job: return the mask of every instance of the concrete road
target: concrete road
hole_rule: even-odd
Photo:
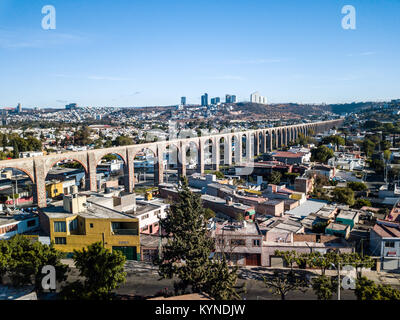
[[[160,280],[158,273],[158,268],[149,263],[134,261],[128,261],[125,266],[125,270],[127,273],[126,283],[121,286],[116,292],[120,294],[124,294],[135,295],[144,297],[153,296],[164,290],[173,292],[173,284],[174,280],[166,279]],[[270,290],[265,286],[262,280],[264,275],[273,273],[272,269],[261,267],[248,267],[239,269],[239,276],[238,285],[246,284],[246,292],[241,295],[245,300],[280,300],[280,297],[272,294]],[[392,273],[370,271],[366,271],[362,274],[378,283],[389,284],[396,288],[400,288],[400,274]],[[287,294],[287,300],[316,300],[317,298],[312,289],[308,288],[304,293],[300,291],[294,291]],[[72,268],[69,276],[68,281],[74,281],[79,277],[79,273],[75,268],[72,259],[61,260]],[[341,290],[341,300],[355,300],[354,290]],[[310,275],[319,275],[321,270],[307,270],[303,273]],[[326,274],[330,276],[336,276],[336,270],[327,270]],[[335,294],[333,300],[338,299]]]

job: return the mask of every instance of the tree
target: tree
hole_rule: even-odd
[[[383,153],[384,157],[384,158],[386,161],[390,160],[391,156],[391,151],[387,149],[386,151],[385,149]]]
[[[268,182],[271,184],[278,185],[280,182],[282,175],[279,171],[275,171],[273,170],[269,176],[268,178]]]
[[[322,144],[328,144],[330,143],[336,145],[338,148],[340,144],[341,145],[345,145],[345,141],[341,136],[337,135],[331,135],[333,136],[324,137],[322,140]]]
[[[286,264],[290,266],[291,270],[293,269],[293,265],[296,261],[297,256],[296,251],[293,250],[289,251],[282,251],[276,250],[275,253],[276,256],[279,256],[283,258]]]
[[[215,213],[212,209],[208,208],[206,208],[205,211],[205,219],[208,220],[215,217]]]
[[[118,159],[117,155],[113,154],[108,154],[104,156],[103,157],[102,159],[107,161],[108,162],[113,161],[111,160],[116,160]]]
[[[122,135],[116,138],[113,144],[116,146],[120,146],[131,145],[133,144],[133,142],[132,138]]]
[[[328,300],[332,299],[333,293],[337,293],[337,281],[333,280],[333,278],[325,276],[326,275],[322,275],[312,280],[312,287],[319,300]]]
[[[10,249],[8,245],[7,241],[0,241],[0,284],[2,284],[2,279],[5,274],[7,271],[8,266],[10,258]]]
[[[37,290],[41,290],[41,282],[43,275],[41,272],[43,266],[48,265],[54,266],[56,270],[56,279],[60,282],[66,280],[66,273],[69,268],[60,262],[63,257],[63,253],[54,248],[53,243],[50,245],[45,245],[37,241],[33,242],[30,238],[22,235],[17,235],[6,241],[9,249],[9,258],[7,271],[14,286],[20,286],[33,284]]]
[[[353,207],[357,209],[359,209],[363,207],[364,206],[371,207],[372,205],[372,204],[369,200],[365,199],[357,199],[355,202],[354,206]]]
[[[203,291],[207,293],[212,297],[217,300],[239,300],[240,298],[239,293],[243,291],[241,287],[237,286],[237,275],[238,267],[234,266],[232,270],[229,269],[225,255],[223,255],[221,259],[213,261],[213,262],[209,271],[209,278],[202,289]]]
[[[77,130],[74,134],[74,143],[77,145],[82,146],[86,146],[92,143],[92,141],[90,138],[91,132],[90,128],[86,125],[84,126],[83,126],[81,130]]]
[[[318,222],[312,225],[312,232],[315,233],[323,233],[324,235],[325,231],[325,230],[328,224],[328,222]]]
[[[291,291],[299,290],[305,293],[305,289],[307,286],[307,282],[305,278],[300,275],[296,275],[292,270],[288,272],[280,270],[282,271],[274,271],[273,276],[268,276],[263,278],[265,286],[270,289],[274,295],[277,295],[281,297],[281,300],[285,300],[287,294]]]
[[[362,148],[365,153],[367,156],[367,157],[371,156],[375,149],[375,143],[369,139],[364,139],[364,141],[362,143]]]
[[[326,163],[328,159],[332,158],[334,155],[334,154],[333,150],[323,145],[320,146],[311,150],[311,161],[315,161],[323,163]]]
[[[14,140],[13,142],[13,158],[17,159],[18,157],[19,159],[19,149],[18,145]]]
[[[41,151],[42,149],[42,142],[39,140],[31,136],[30,136],[26,138],[27,146],[30,149],[25,151]]]
[[[370,164],[370,167],[374,169],[376,173],[382,173],[384,169],[384,161],[379,159],[373,159]]]
[[[206,224],[206,219],[207,215],[204,208],[203,209],[200,195],[192,193],[189,188],[187,178],[182,178],[178,190],[179,200],[171,204],[167,217],[159,222],[164,233],[162,237],[167,239],[167,243],[163,246],[161,258],[154,261],[159,267],[159,275],[163,278],[173,278],[175,275],[179,280],[174,283],[175,290],[175,294],[181,293],[185,293],[188,287],[191,287],[192,292],[205,292],[216,298],[220,299],[228,297],[233,298],[235,297],[233,285],[237,279],[237,269],[229,270],[227,266],[226,262],[209,258],[215,247],[214,240],[208,236]],[[222,279],[224,279],[223,284],[217,281],[216,275]]]
[[[298,173],[286,172],[284,175],[285,177],[289,179],[290,183],[293,184],[295,183],[295,179],[299,176],[301,175]]]
[[[78,280],[64,287],[62,291],[62,298],[67,299],[109,300],[112,298],[112,291],[120,286],[126,279],[126,272],[124,272],[124,266],[126,259],[124,255],[119,251],[112,252],[108,249],[103,247],[102,242],[96,242],[81,250],[74,250],[74,254],[73,258],[76,267],[85,279],[83,283]]]
[[[347,184],[347,188],[348,187],[354,191],[363,191],[368,189],[367,185],[365,183],[361,182],[348,182]]]
[[[225,175],[220,171],[215,171],[215,174],[218,179],[224,179],[225,177]]]
[[[374,281],[370,280],[365,277],[361,277],[361,278],[357,280],[356,285],[355,294],[358,300],[400,300],[400,291],[391,287],[387,285],[376,285]]]
[[[354,191],[352,189],[345,187],[344,188],[340,187],[336,187],[333,191],[333,201],[340,203],[346,204],[350,206],[354,205],[355,201],[354,195]]]

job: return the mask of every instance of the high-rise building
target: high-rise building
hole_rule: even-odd
[[[66,111],[67,110],[74,110],[78,108],[78,107],[76,103],[72,103],[65,106]]]
[[[206,92],[205,94],[201,96],[201,106],[208,106],[208,95]]]
[[[186,105],[186,97],[181,97],[181,105]]]
[[[22,107],[20,103],[18,103],[16,111],[18,112],[16,113],[21,113],[22,111]]]
[[[220,103],[220,97],[216,97],[211,99],[211,104],[214,105],[218,105],[216,104]]]
[[[263,96],[260,95],[259,92],[255,92],[250,95],[250,101],[254,103],[265,104],[267,104],[267,98]]]
[[[236,103],[236,95],[232,95],[226,94],[225,99],[225,103]]]

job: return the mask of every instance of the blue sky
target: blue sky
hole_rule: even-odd
[[[268,98],[269,102],[332,103],[400,98],[400,40],[400,0],[350,0],[346,1],[306,0],[229,0],[198,1],[186,0],[120,0],[52,1],[0,0],[0,107],[14,106],[20,101],[24,107],[63,107],[66,103],[75,102],[82,106],[137,106],[178,104],[181,96],[187,96],[188,103],[199,103],[201,94],[207,91],[210,97],[236,94],[240,100],[248,100],[250,93],[257,90]],[[342,15],[341,10],[344,5],[353,5],[356,9],[356,30],[344,30],[341,26]],[[56,8],[56,30],[42,30],[42,6],[51,4]]]

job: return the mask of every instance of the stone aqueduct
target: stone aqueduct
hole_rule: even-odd
[[[97,191],[96,174],[96,168],[100,160],[107,154],[117,154],[124,160],[125,188],[131,193],[134,189],[134,159],[136,154],[145,149],[151,150],[155,155],[154,174],[155,183],[163,183],[163,155],[168,148],[176,148],[178,155],[178,176],[186,176],[186,151],[191,144],[195,144],[198,154],[198,166],[197,171],[203,174],[205,163],[205,145],[211,141],[212,149],[212,163],[215,170],[219,169],[220,150],[219,146],[223,137],[224,145],[224,165],[232,165],[233,161],[237,163],[252,161],[254,155],[273,150],[286,145],[297,138],[300,133],[307,136],[310,128],[316,133],[325,131],[341,124],[343,119],[278,127],[228,133],[222,133],[206,136],[178,139],[133,145],[58,154],[52,154],[44,156],[29,158],[6,160],[0,161],[0,169],[11,168],[19,170],[27,174],[34,184],[34,200],[39,207],[46,207],[46,200],[45,179],[50,169],[60,161],[70,159],[78,162],[84,167],[86,176],[86,188],[92,191]],[[246,154],[242,159],[242,138],[246,136]],[[234,154],[232,157],[232,142],[236,145]]]

